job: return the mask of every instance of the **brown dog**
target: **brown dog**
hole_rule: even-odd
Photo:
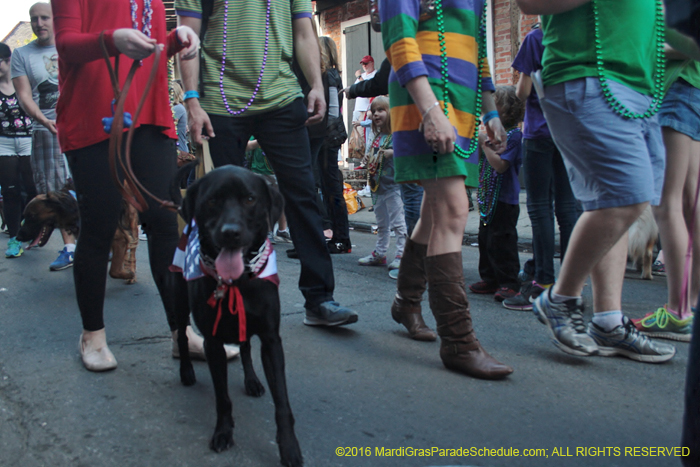
[[[38,195],[27,204],[24,211],[24,220],[17,235],[17,239],[22,242],[30,242],[26,248],[27,250],[36,246],[43,247],[49,240],[55,228],[63,229],[77,237],[79,233],[79,217],[78,204],[71,192],[72,186],[66,185],[60,190]],[[135,251],[138,244],[138,215],[134,208],[124,201],[124,206],[112,245],[113,253],[113,258],[110,270],[110,277],[124,279],[130,284],[136,282],[136,268]]]

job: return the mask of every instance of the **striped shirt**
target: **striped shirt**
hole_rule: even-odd
[[[249,102],[255,91],[265,55],[266,1],[214,0],[213,10],[202,46],[202,78],[205,95],[200,99],[201,107],[209,113],[224,116],[230,115],[222,96],[221,83],[223,39],[226,35],[226,54],[223,75],[223,90],[229,109],[233,112],[243,109]],[[251,107],[241,115],[260,113],[282,107],[303,96],[300,87],[291,67],[294,52],[292,28],[292,19],[311,17],[312,9],[310,0],[270,0],[271,6],[267,58],[261,83]],[[201,0],[175,0],[177,15],[198,18],[202,17]],[[229,11],[226,15],[225,3]]]
[[[391,107],[391,116],[397,172],[396,181],[413,181],[422,178],[444,177],[456,175],[465,175],[469,185],[478,182],[478,153],[466,160],[455,160],[456,155],[441,156],[434,164],[432,150],[418,130],[422,116],[405,87],[406,83],[417,77],[426,76],[442,108],[443,94],[441,79],[441,63],[437,21],[434,15],[420,17],[420,0],[380,0],[383,42],[386,53],[393,69],[389,78],[389,92]],[[466,150],[469,146],[478,118],[475,114],[476,93],[478,74],[478,48],[477,41],[484,0],[442,0],[449,76],[449,118],[457,132],[457,144]],[[487,60],[484,65],[480,79],[483,91],[494,91]]]

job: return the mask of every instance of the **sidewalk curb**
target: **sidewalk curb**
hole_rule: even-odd
[[[372,233],[372,224],[356,221],[349,221],[349,225],[351,230],[367,233]],[[478,243],[478,234],[467,233],[465,232],[463,237],[462,244],[466,246],[470,246],[473,244]],[[530,239],[518,240],[518,247],[519,251],[525,251],[532,252],[532,243]]]

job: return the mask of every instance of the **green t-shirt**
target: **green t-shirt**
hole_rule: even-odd
[[[599,27],[605,73],[608,79],[618,82],[646,95],[653,95],[656,52],[655,27],[655,16],[656,0],[598,0]],[[597,77],[595,49],[594,21],[591,2],[561,14],[542,16],[542,22],[544,51],[542,76],[544,85],[547,86],[585,77]]]
[[[694,87],[700,89],[700,62],[692,60],[687,63],[684,61],[671,61],[667,62],[666,81],[666,91],[678,78],[682,78]]]
[[[256,88],[265,53],[266,1],[229,1],[226,19],[223,0],[215,0],[202,48],[202,78],[205,94],[200,100],[201,105],[208,113],[225,116],[230,115],[223,100],[220,87],[224,30],[226,25],[226,52],[223,85],[229,108],[234,112],[243,109],[248,103]],[[294,50],[291,18],[311,16],[312,8],[310,0],[271,0],[268,53],[262,81],[252,106],[241,115],[250,115],[280,108],[303,96],[297,79],[291,68]],[[201,0],[176,0],[174,5],[179,16],[202,17]]]

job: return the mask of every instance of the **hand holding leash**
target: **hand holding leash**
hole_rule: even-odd
[[[138,30],[130,28],[122,28],[114,31],[113,35],[115,46],[121,53],[134,60],[141,60],[147,57],[153,53],[158,45],[155,39],[150,38]]]

